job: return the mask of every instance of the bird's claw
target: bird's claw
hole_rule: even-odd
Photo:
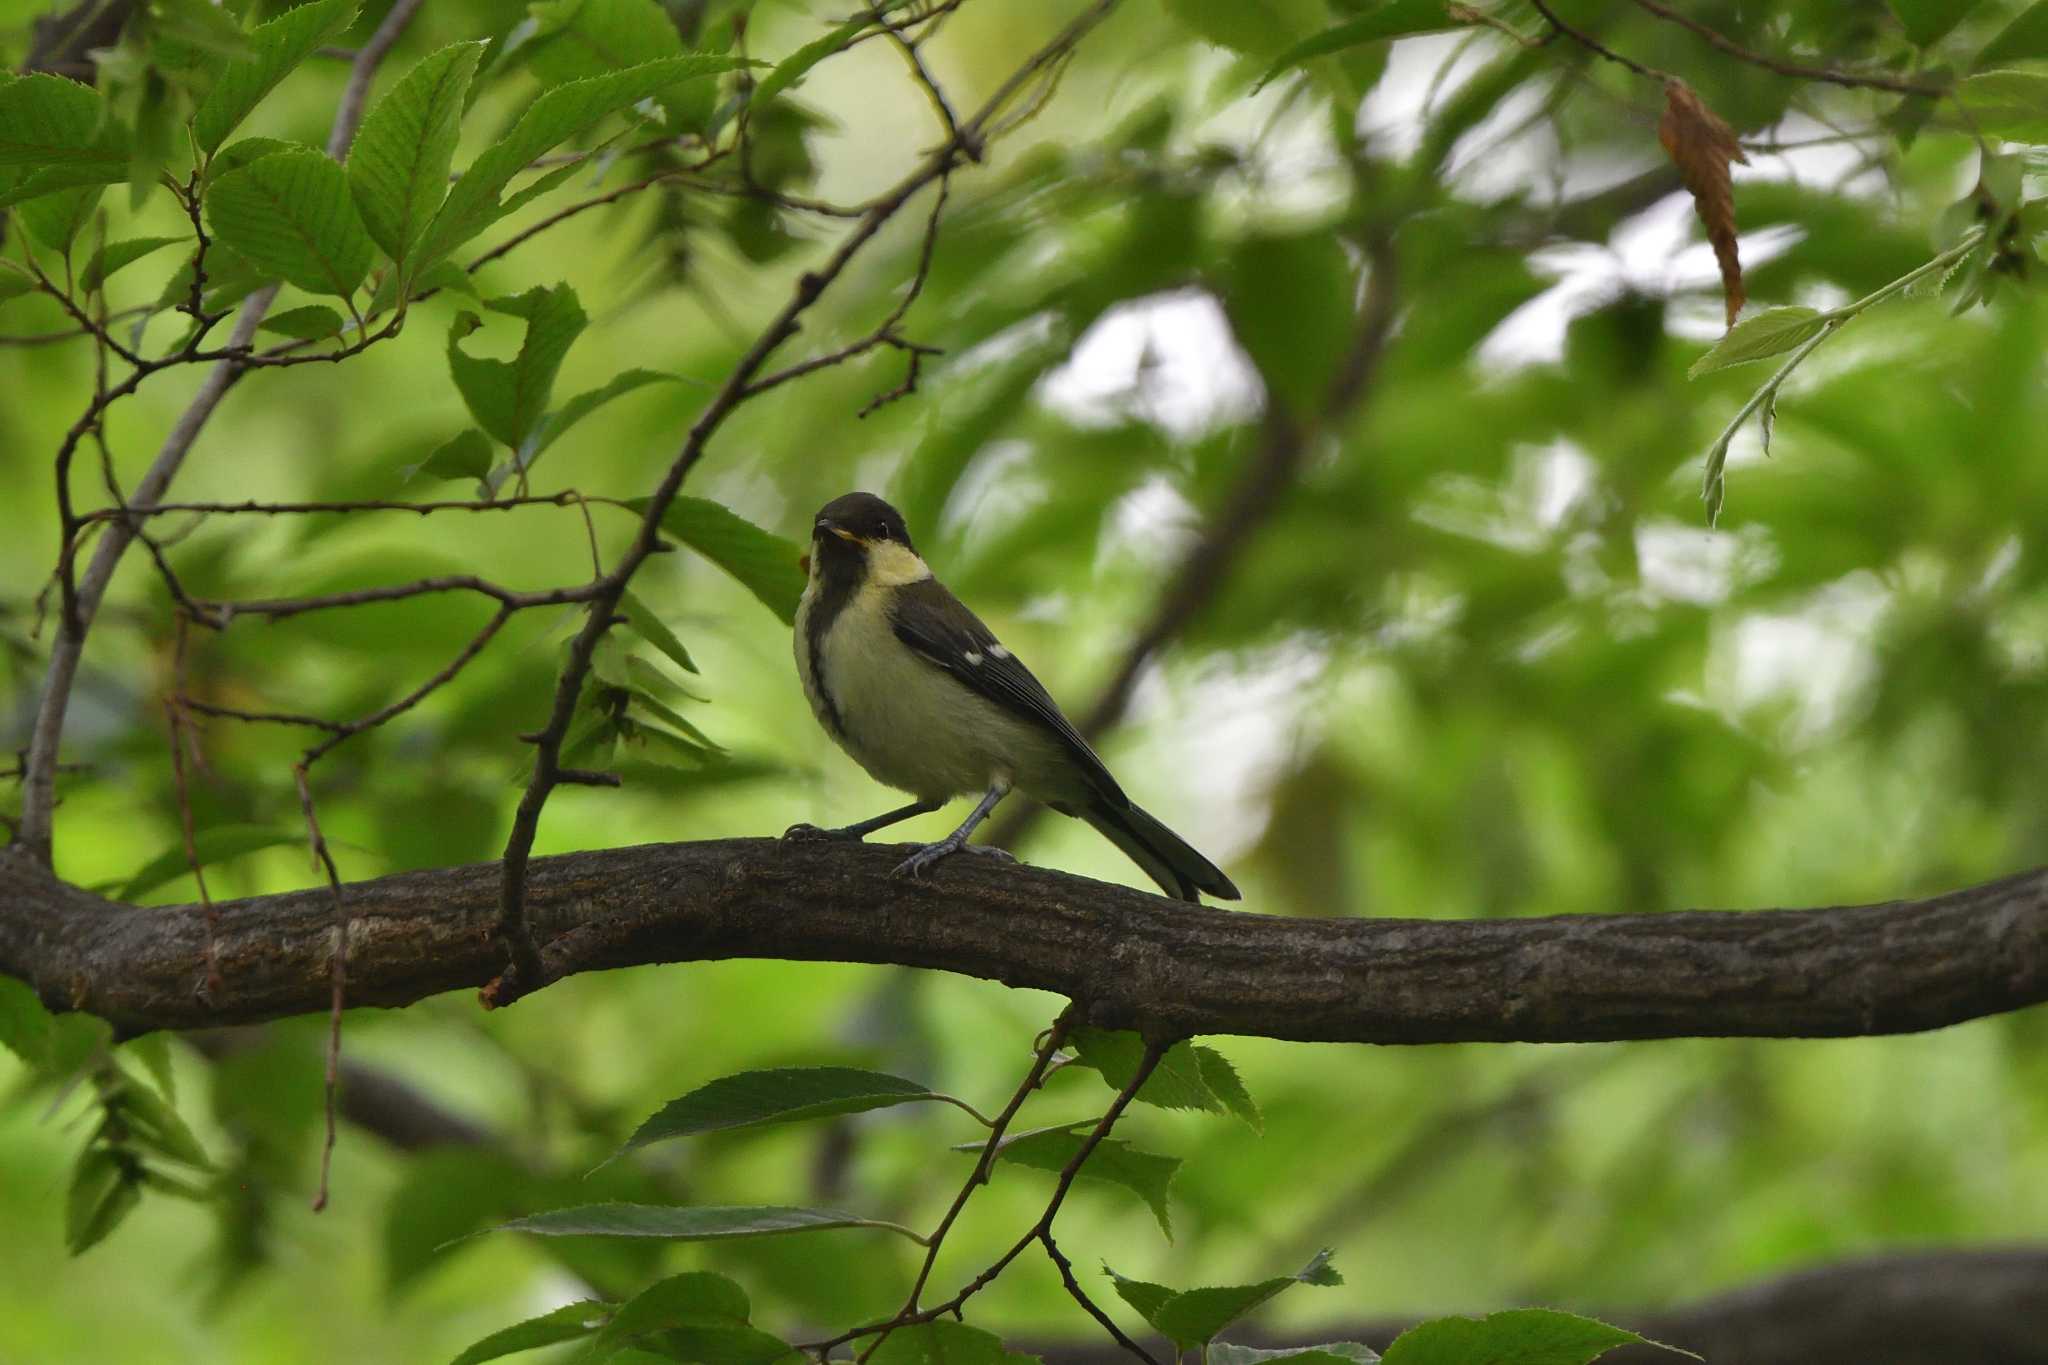
[[[782,841],[795,842],[851,841],[857,841],[861,836],[844,829],[819,827],[808,823],[798,823],[785,830],[781,837]]]
[[[1006,850],[994,846],[957,843],[949,839],[921,847],[891,872],[894,877],[920,878],[925,870],[955,853],[966,853],[989,858],[999,862],[1015,863],[1015,856]]]

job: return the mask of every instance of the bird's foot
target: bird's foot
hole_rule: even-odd
[[[926,869],[956,853],[964,853],[991,858],[1000,862],[1016,862],[1015,857],[1006,850],[990,845],[973,845],[953,836],[935,843],[921,847],[892,871],[891,876],[916,878],[921,877]]]
[[[858,841],[863,837],[862,832],[851,828],[825,828],[806,823],[800,823],[791,826],[782,833],[781,840],[791,842]]]

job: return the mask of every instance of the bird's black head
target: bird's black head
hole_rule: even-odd
[[[835,499],[822,508],[815,519],[813,539],[826,567],[842,562],[857,565],[874,545],[891,542],[915,553],[902,515],[881,498],[867,492],[852,492]]]

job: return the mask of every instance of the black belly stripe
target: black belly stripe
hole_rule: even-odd
[[[857,572],[852,576],[831,572],[827,565],[826,569],[820,576],[819,586],[805,621],[808,663],[810,675],[809,681],[823,711],[828,728],[836,735],[843,737],[845,733],[843,722],[824,669],[824,640],[838,616],[851,601],[858,585]]]

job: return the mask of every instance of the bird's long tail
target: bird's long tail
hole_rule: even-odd
[[[1107,800],[1099,799],[1074,812],[1126,853],[1167,895],[1193,902],[1204,892],[1220,899],[1239,900],[1240,891],[1221,870],[1162,823],[1132,803],[1118,807]]]

